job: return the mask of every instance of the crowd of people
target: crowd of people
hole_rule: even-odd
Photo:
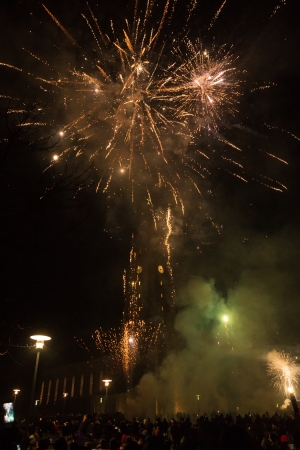
[[[209,416],[205,415],[197,417],[196,421],[191,421],[189,415],[169,420],[157,417],[155,420],[135,418],[127,421],[120,413],[112,416],[101,416],[94,414],[81,416],[75,415],[49,417],[45,416],[28,420],[24,419],[2,428],[0,435],[0,450],[33,450],[37,449],[74,450],[108,449],[115,450],[251,450],[263,450],[270,449],[277,450],[300,449],[300,422],[296,416],[285,413],[281,415],[276,413],[271,416],[267,413],[261,415],[249,413],[243,416],[239,415],[234,418],[229,412],[225,415],[213,413]]]

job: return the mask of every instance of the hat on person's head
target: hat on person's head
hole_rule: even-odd
[[[281,443],[286,442],[288,442],[288,440],[287,436],[283,434],[282,436],[281,434],[280,441]]]

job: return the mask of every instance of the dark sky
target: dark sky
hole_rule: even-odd
[[[240,73],[242,95],[236,118],[227,118],[220,131],[232,141],[244,147],[242,157],[249,180],[247,184],[231,176],[217,160],[211,163],[211,173],[205,189],[214,193],[203,200],[192,196],[187,202],[187,217],[174,219],[175,233],[171,240],[173,266],[179,305],[183,304],[198,283],[214,282],[214,289],[222,304],[240,312],[239,320],[248,327],[249,335],[240,339],[253,339],[253,348],[267,348],[280,347],[297,352],[298,327],[297,312],[299,301],[299,142],[288,133],[300,136],[299,125],[299,5],[297,1],[266,0],[227,1],[214,26],[208,31],[208,25],[222,2],[206,0],[199,5],[189,25],[191,39],[200,38],[208,48],[227,44],[239,58],[236,64]],[[47,152],[30,152],[25,144],[6,157],[1,148],[0,197],[0,231],[2,262],[1,279],[1,333],[4,345],[10,335],[13,343],[24,345],[28,343],[28,336],[39,327],[54,337],[49,345],[52,362],[72,361],[83,357],[73,336],[87,338],[95,328],[117,326],[122,316],[123,301],[122,272],[128,265],[131,235],[139,226],[132,211],[138,207],[128,204],[126,196],[113,198],[94,192],[101,168],[96,158],[92,167],[87,159],[72,158],[59,167],[43,172],[49,159]],[[39,3],[15,0],[1,4],[0,61],[40,75],[40,66],[23,48],[42,57],[57,70],[64,66],[64,57],[76,64],[82,51],[90,55],[89,40],[91,35],[79,12],[87,9],[84,1],[64,1],[61,6],[45,1],[46,5],[80,44],[81,49],[73,48]],[[12,95],[22,100],[36,100],[55,108],[47,93],[39,91],[39,83],[15,71],[0,67],[1,96]],[[104,29],[112,16],[118,28],[133,9],[115,1],[90,4]],[[8,368],[17,367],[21,374],[24,360],[23,350],[11,348],[10,354],[2,357]],[[256,182],[262,173],[288,187],[283,193],[276,192]],[[185,2],[178,1],[172,24],[173,35],[180,33]],[[12,123],[5,120],[4,109],[9,100],[1,97],[1,141],[6,138]],[[200,204],[213,221],[222,226],[220,235],[213,226],[196,215]],[[188,341],[184,319],[178,317],[178,328]],[[288,166],[265,154],[271,153],[287,161]],[[247,291],[245,303],[238,301],[238,294]],[[64,174],[65,183],[50,189],[60,178]],[[198,141],[208,145],[207,137],[197,136]],[[252,90],[270,84],[271,88]],[[276,6],[280,7],[271,18]],[[70,174],[72,183],[66,182]],[[78,193],[78,183],[83,183]],[[239,341],[237,328],[235,337]]]

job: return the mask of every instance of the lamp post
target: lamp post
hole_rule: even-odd
[[[197,401],[197,406],[198,404],[197,409],[198,413],[197,416],[199,416],[199,412],[200,410],[199,406],[200,396],[199,394],[196,395]]]
[[[112,381],[113,380],[107,379],[103,380],[102,381],[104,382],[106,390],[106,398],[105,400],[106,412],[109,412],[107,411],[108,409],[108,388],[109,386]]]
[[[14,397],[14,402],[13,402],[15,405],[17,395],[20,391],[20,389],[13,389]]]
[[[43,335],[32,335],[34,336],[30,336],[30,338],[36,341],[35,346],[37,350],[36,360],[35,365],[33,380],[31,395],[30,400],[30,405],[29,412],[31,416],[33,405],[34,397],[36,381],[38,367],[40,354],[40,350],[43,349],[44,345],[44,341],[51,340],[51,337]]]
[[[64,399],[63,408],[63,414],[64,416],[65,409],[66,397],[67,399],[68,393],[64,392],[63,395],[63,401]]]

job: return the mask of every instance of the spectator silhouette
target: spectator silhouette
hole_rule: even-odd
[[[222,433],[220,439],[220,450],[254,450],[254,444],[251,437],[243,427],[238,425],[229,425]]]

